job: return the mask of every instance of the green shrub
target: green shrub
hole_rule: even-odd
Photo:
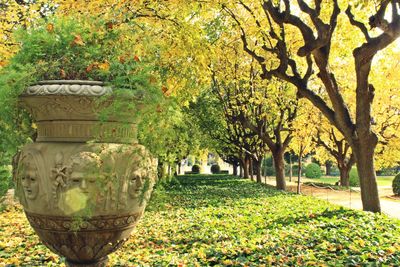
[[[330,175],[333,176],[340,176],[340,172],[339,168],[335,165],[331,167]]]
[[[262,164],[262,166],[272,167],[273,165],[273,159],[270,155],[269,157],[264,158]]]
[[[393,193],[397,196],[400,196],[400,173],[398,174],[397,174],[392,182]]]
[[[297,176],[298,174],[298,165],[296,164],[292,164],[292,174],[293,176]],[[286,164],[285,167],[285,174],[288,175],[289,175],[290,171],[290,167],[289,164]],[[305,174],[305,169],[303,164],[302,166],[301,175],[304,176]]]
[[[360,186],[358,172],[356,167],[353,167],[350,172],[349,175],[349,182],[350,186],[352,186],[356,187]]]
[[[264,167],[264,174],[267,176],[275,176],[276,172],[275,173],[275,168],[271,166],[266,166],[268,167]]]
[[[376,172],[377,176],[389,176],[396,175],[397,171],[397,168],[383,168],[377,171]]]
[[[266,157],[264,157],[262,161],[261,170],[262,170],[262,174],[266,176],[274,176],[275,174],[275,170],[273,166],[273,158],[270,156]]]
[[[319,165],[315,163],[310,163],[310,164],[306,166],[305,171],[305,176],[308,178],[320,178],[322,175],[321,169]]]
[[[10,180],[11,182],[11,174],[9,170],[5,167],[0,167],[0,201],[2,198],[7,192],[11,185]]]
[[[211,166],[211,173],[214,174],[218,174],[220,171],[220,166],[217,164],[215,164]]]
[[[200,173],[200,166],[196,164],[192,166],[192,173],[196,173],[196,174]]]
[[[145,59],[141,59],[136,55],[132,54],[132,42],[126,41],[126,29],[117,25],[107,25],[108,22],[98,17],[75,17],[53,18],[46,21],[40,21],[28,29],[21,28],[16,33],[16,38],[22,45],[20,49],[11,60],[12,64],[18,63],[22,65],[31,64],[35,67],[35,77],[39,80],[73,79],[82,80],[97,80],[111,82],[115,88],[128,88],[140,94],[148,94],[145,90],[151,88],[149,81],[151,71],[145,63]]]

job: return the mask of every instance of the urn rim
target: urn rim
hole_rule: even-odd
[[[103,81],[67,80],[43,80],[31,86],[27,87],[23,93],[19,95],[19,104],[28,111],[32,116],[37,125],[38,133],[37,141],[42,142],[85,142],[89,141],[121,143],[137,143],[137,122],[131,118],[132,109],[120,110],[107,115],[108,117],[104,119],[100,119],[98,115],[99,110],[109,108],[116,101],[134,101],[134,99],[127,97],[122,90],[113,90],[111,86],[105,85]]]
[[[35,83],[27,87],[20,95],[20,97],[39,96],[61,95],[66,96],[91,96],[100,97],[106,95],[110,95],[114,92],[111,87],[106,85],[103,81],[81,80],[43,80]]]
[[[40,85],[59,84],[71,84],[88,85],[97,85],[102,86],[106,84],[102,81],[94,80],[41,80],[36,83],[32,85]]]

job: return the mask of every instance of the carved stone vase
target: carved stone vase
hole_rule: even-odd
[[[16,191],[30,223],[44,244],[52,251],[65,257],[68,266],[106,266],[107,255],[119,248],[128,237],[143,213],[146,203],[150,196],[156,175],[156,162],[144,147],[136,142],[136,127],[127,114],[112,114],[99,121],[98,117],[99,109],[104,108],[111,103],[113,93],[111,88],[105,87],[101,82],[85,81],[44,81],[28,88],[20,97],[21,104],[30,113],[37,128],[37,141],[24,146],[18,158],[17,168],[15,173]],[[102,97],[109,100],[99,101]]]

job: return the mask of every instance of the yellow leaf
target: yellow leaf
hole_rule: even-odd
[[[75,35],[74,38],[73,42],[72,40],[72,45],[75,45],[84,46],[85,44],[83,41],[81,36],[79,35]]]
[[[110,64],[106,61],[104,62],[99,64],[98,67],[99,69],[104,70],[109,70],[110,66]]]
[[[50,23],[46,26],[46,30],[50,33],[54,31],[54,24]]]

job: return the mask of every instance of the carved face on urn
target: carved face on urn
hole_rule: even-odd
[[[26,199],[32,200],[36,199],[39,193],[39,182],[38,167],[35,165],[33,156],[29,154],[23,158],[20,164],[21,172],[20,177],[23,190]]]
[[[26,211],[35,212],[40,212],[49,208],[49,204],[47,201],[48,190],[46,182],[48,178],[42,154],[37,149],[30,149],[25,151],[21,152],[18,163],[18,166],[15,173],[16,183],[16,193],[21,203]]]
[[[128,176],[128,194],[131,199],[144,198],[141,200],[148,200],[150,196],[154,182],[154,178],[155,174],[152,168],[153,164],[152,160],[147,155],[144,157],[136,157],[134,162],[132,165],[134,166],[131,170]]]
[[[142,189],[143,187],[145,177],[144,176],[144,171],[142,170],[134,170],[136,171],[132,172],[129,178],[128,183],[128,193],[130,197],[130,198],[135,199],[139,197]]]
[[[90,196],[94,196],[97,192],[96,182],[99,170],[99,165],[100,159],[95,153],[87,152],[82,152],[78,154],[71,157],[70,171],[70,175],[69,179],[68,184],[69,189],[77,188],[83,193]]]

